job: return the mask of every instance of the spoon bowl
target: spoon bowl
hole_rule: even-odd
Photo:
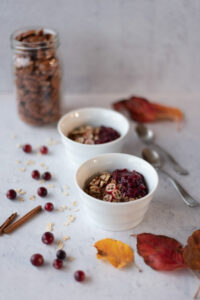
[[[163,164],[163,161],[162,161],[160,156],[158,152],[152,149],[146,148],[144,150],[143,148],[142,154],[143,158],[156,168],[161,168]]]
[[[161,153],[164,155],[168,162],[170,162],[173,167],[174,170],[181,175],[188,175],[189,173],[186,169],[181,166],[174,158],[174,157],[160,146],[154,142],[155,136],[153,131],[145,126],[144,124],[139,123],[136,127],[135,129],[138,136],[142,142],[148,145],[150,145],[150,144],[156,148]]]

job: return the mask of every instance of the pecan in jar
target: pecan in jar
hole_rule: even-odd
[[[60,96],[60,70],[58,58],[56,53],[59,45],[58,34],[52,30],[37,28],[39,29],[21,30],[17,30],[11,37],[11,46],[13,50],[13,63],[17,102],[18,112],[21,119],[25,122],[34,125],[41,125],[57,121],[60,115],[60,108],[59,104]]]

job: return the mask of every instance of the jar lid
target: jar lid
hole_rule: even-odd
[[[28,51],[31,50],[48,49],[54,47],[54,48],[58,48],[60,44],[59,39],[58,33],[53,29],[43,28],[38,26],[36,27],[27,27],[20,29],[16,30],[11,36],[10,38],[11,44],[11,48],[17,50],[24,50]]]

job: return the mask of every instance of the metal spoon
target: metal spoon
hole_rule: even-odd
[[[167,176],[168,176],[174,186],[183,200],[187,205],[191,207],[195,207],[200,205],[200,203],[197,201],[191,196],[188,193],[181,185],[177,180],[176,180],[169,174],[164,170],[162,169],[163,163],[160,157],[159,153],[154,150],[148,148],[144,148],[146,149],[143,149],[142,154],[143,158],[151,164],[157,169]]]
[[[139,138],[146,144],[150,144],[154,146],[156,148],[162,153],[163,153],[167,160],[173,165],[173,169],[178,173],[182,175],[188,175],[189,173],[188,171],[181,166],[180,165],[172,156],[171,154],[170,154],[165,150],[154,142],[154,140],[155,136],[153,131],[149,129],[144,125],[140,123],[136,126],[136,132]]]

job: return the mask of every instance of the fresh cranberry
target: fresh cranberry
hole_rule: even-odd
[[[47,193],[47,189],[44,187],[39,187],[37,191],[37,192],[40,197],[46,197],[48,192]]]
[[[31,176],[32,174],[32,178],[38,180],[40,178],[40,174],[38,170],[33,170]]]
[[[40,153],[43,154],[47,154],[48,152],[48,148],[45,146],[41,146],[40,149]]]
[[[25,144],[23,147],[23,151],[27,153],[31,153],[32,151],[32,146],[29,144]]]
[[[55,259],[53,262],[53,267],[57,269],[61,269],[63,265],[63,264],[62,260],[58,259]]]
[[[44,261],[43,256],[42,255],[37,253],[38,254],[34,254],[32,255],[30,260],[33,265],[35,266],[39,266],[43,265]]]
[[[11,189],[7,191],[6,195],[8,199],[13,200],[17,197],[17,194],[15,190]]]
[[[56,254],[56,257],[60,260],[64,260],[66,257],[66,252],[65,251],[61,249],[62,250],[58,250]]]
[[[48,244],[48,245],[53,243],[54,239],[54,235],[50,232],[45,232],[42,236],[42,241],[44,244]]]
[[[46,172],[42,174],[42,178],[45,180],[50,180],[51,178],[51,173],[50,172]]]
[[[45,210],[50,212],[53,211],[54,207],[54,205],[50,202],[48,202],[46,203],[44,209],[45,207]]]
[[[75,280],[80,282],[84,281],[85,277],[85,273],[83,271],[79,270],[75,272],[74,275]]]

